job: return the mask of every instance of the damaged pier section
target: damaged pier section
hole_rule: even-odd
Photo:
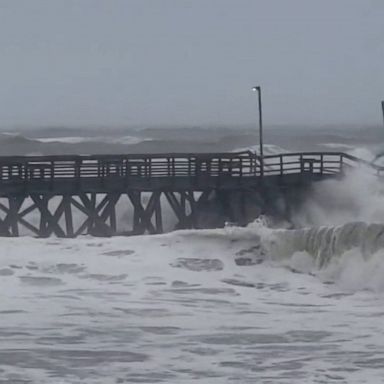
[[[39,237],[46,237],[53,234],[59,237],[74,237],[86,233],[100,236],[149,234],[164,233],[164,219],[171,209],[177,223],[170,229],[207,228],[223,227],[227,221],[245,225],[263,213],[287,218],[293,206],[299,204],[308,188],[315,182],[329,178],[342,177],[346,169],[356,166],[362,161],[343,153],[291,153],[260,157],[251,152],[188,154],[187,153],[128,155],[105,155],[27,156],[0,157],[0,236],[17,236],[26,232]],[[123,220],[117,216],[122,209],[127,212]]]

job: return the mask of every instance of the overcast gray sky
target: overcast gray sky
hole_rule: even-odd
[[[384,0],[0,0],[0,125],[95,124],[244,124],[256,122],[256,95],[249,91],[253,85],[262,85],[266,124],[381,124],[380,102],[384,97]]]

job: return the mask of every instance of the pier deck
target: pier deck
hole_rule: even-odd
[[[72,237],[85,233],[93,233],[101,235],[154,233],[163,233],[163,223],[162,204],[167,201],[177,220],[177,228],[201,228],[201,217],[208,206],[212,211],[212,198],[216,201],[216,208],[224,218],[244,223],[252,219],[252,214],[247,215],[247,200],[252,192],[264,201],[272,191],[292,191],[320,180],[342,177],[346,170],[357,166],[365,162],[346,154],[329,152],[289,153],[266,156],[262,159],[253,152],[192,154],[187,153],[131,155],[106,155],[26,156],[0,157],[0,236],[20,236],[19,226],[38,236],[48,236],[52,234],[63,237]],[[128,198],[132,219],[131,230],[119,230],[116,212],[117,203],[121,207],[123,195]],[[77,211],[84,217],[76,226],[73,214]],[[373,173],[381,173],[381,168],[369,165]]]

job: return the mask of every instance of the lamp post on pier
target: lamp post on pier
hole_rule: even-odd
[[[381,103],[383,116],[383,125],[384,123],[384,99]]]
[[[252,89],[253,92],[258,92],[258,100],[259,120],[259,151],[261,170],[261,175],[262,177],[264,173],[264,169],[263,148],[263,131],[262,112],[261,91],[261,87],[259,86],[254,86]]]

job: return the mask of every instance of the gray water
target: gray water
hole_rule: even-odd
[[[267,220],[254,222],[246,228],[231,227],[218,230],[180,231],[158,236],[121,237],[102,239],[85,236],[75,239],[35,239],[28,237],[0,240],[0,383],[114,384],[131,383],[380,383],[384,374],[384,338],[382,326],[384,312],[383,191],[380,180],[355,173],[343,181],[321,184],[294,218],[303,227],[299,230],[269,229]],[[168,150],[174,151],[231,150],[257,145],[258,137],[252,129],[187,129],[124,129],[111,132],[101,128],[97,130],[21,130],[18,136],[2,135],[0,139],[2,154],[115,153]],[[266,148],[272,153],[280,150],[347,150],[370,158],[381,149],[381,133],[379,129],[367,131],[362,139],[360,128],[315,130],[270,128],[266,133]],[[341,204],[347,198],[349,205]]]
[[[134,153],[185,152],[220,152],[252,147],[258,148],[259,143],[258,126],[251,126],[229,127],[225,126],[209,127],[113,127],[82,127],[14,128],[10,131],[4,127],[0,131],[0,155],[28,155],[69,154]],[[290,151],[345,151],[357,147],[379,148],[384,141],[384,128],[377,126],[369,126],[365,127],[357,126],[296,127],[292,126],[276,127],[267,125],[264,129],[264,144]]]

